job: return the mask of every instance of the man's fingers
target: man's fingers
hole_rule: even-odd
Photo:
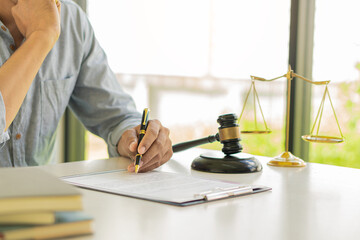
[[[128,130],[123,133],[118,144],[118,151],[121,156],[130,157],[135,154],[138,143],[138,138],[137,134],[139,127],[139,126],[136,127]]]
[[[140,167],[139,172],[147,172],[155,169],[166,163],[171,157],[173,153],[172,151],[168,151],[163,157],[160,161],[155,161],[150,163],[152,164],[148,166],[144,166]]]
[[[147,151],[157,138],[158,137],[161,125],[159,121],[157,120],[149,120],[147,128],[146,133],[138,147],[138,150],[140,154],[144,154]]]
[[[171,141],[168,137],[169,135],[169,131],[168,129],[163,127],[160,131],[157,138],[153,143],[150,149],[146,151],[146,152],[143,156],[143,158],[144,166],[154,164],[151,162],[158,161],[163,158],[168,148],[171,148]]]
[[[139,145],[138,142],[138,138],[140,130],[140,125],[132,129],[125,131],[120,140],[118,146],[118,150],[121,156],[127,156],[134,159],[137,150],[142,156],[140,163],[140,167],[139,172],[145,172],[150,171],[160,166],[168,161],[171,157],[173,153],[172,148],[172,143],[169,137],[170,133],[169,129],[162,126],[158,120],[149,120],[146,132]],[[135,168],[134,163],[131,163],[127,168],[129,172],[134,172]],[[123,149],[126,148],[126,151]]]
[[[131,143],[130,141],[129,148],[130,152],[136,152],[137,144],[137,142],[135,138]]]
[[[128,172],[135,172],[135,162],[134,162],[130,164],[127,168]],[[144,163],[140,162],[139,167],[141,168],[143,164]]]
[[[56,4],[59,14],[61,13],[61,5],[60,1],[56,1]]]
[[[131,130],[127,130],[124,134],[123,137],[125,137],[125,142],[126,146],[128,146],[130,152],[135,152],[136,150],[138,138],[137,139],[137,134],[135,129],[129,129]]]

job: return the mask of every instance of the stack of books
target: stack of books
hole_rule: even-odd
[[[66,183],[54,176],[37,168],[29,167],[27,168],[12,168],[0,169],[0,240],[21,239],[48,239],[66,237],[92,233],[92,218],[82,211],[82,197],[78,189]]]

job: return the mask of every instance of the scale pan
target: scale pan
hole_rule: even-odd
[[[303,134],[302,139],[309,142],[326,143],[342,143],[344,140],[344,138],[334,137],[326,136],[308,135],[304,135]]]
[[[242,134],[267,134],[271,133],[271,130],[251,130],[247,131],[241,131]]]

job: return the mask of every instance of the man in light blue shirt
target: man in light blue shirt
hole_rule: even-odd
[[[169,130],[156,120],[149,121],[148,131],[140,145],[137,145],[141,116],[135,109],[133,99],[122,90],[107,62],[106,56],[96,39],[92,28],[86,16],[77,5],[70,1],[55,2],[55,0],[0,0],[0,161],[0,167],[12,167],[42,165],[51,162],[50,156],[54,148],[55,132],[59,121],[68,105],[88,130],[101,137],[108,143],[109,156],[119,156],[134,157],[137,148],[143,156],[139,171],[149,171],[167,162],[172,155],[171,141],[169,137]],[[134,171],[134,166],[130,165],[127,170]]]

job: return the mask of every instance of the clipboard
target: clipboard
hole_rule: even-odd
[[[271,190],[271,187],[261,186],[245,185],[233,182],[202,178],[184,174],[156,171],[138,174],[130,173],[124,170],[111,170],[113,171],[100,172],[76,175],[61,178],[68,183],[83,188],[95,190],[124,196],[156,202],[178,206],[186,206],[242,196]]]

